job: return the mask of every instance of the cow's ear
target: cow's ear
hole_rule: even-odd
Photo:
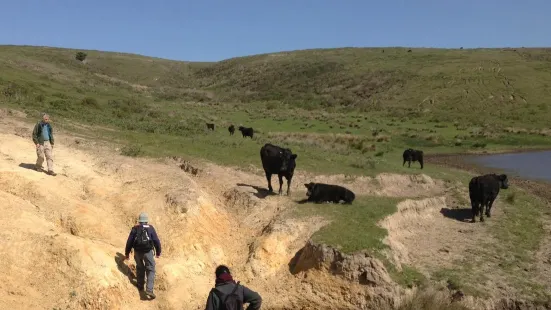
[[[501,181],[505,181],[507,179],[507,175],[505,174],[501,174],[499,177]]]
[[[304,184],[304,185],[307,189],[309,186],[309,184]]]
[[[292,154],[291,157],[291,159],[296,159],[298,155],[296,154]]]

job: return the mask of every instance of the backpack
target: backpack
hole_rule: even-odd
[[[151,240],[147,230],[145,226],[138,226],[137,231],[133,244],[135,250],[141,252],[149,252],[153,247],[152,240]]]
[[[218,297],[220,300],[220,310],[243,310],[243,302],[241,297],[236,293],[240,282],[237,282],[232,292],[224,298],[224,294],[214,288],[213,287],[214,292]]]

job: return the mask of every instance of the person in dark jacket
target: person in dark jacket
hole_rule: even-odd
[[[228,267],[224,265],[221,265],[216,268],[215,273],[216,278],[215,281],[215,286],[209,293],[205,310],[221,310],[222,303],[218,296],[213,290],[216,290],[223,294],[224,297],[231,294],[237,283],[233,279]],[[247,310],[258,310],[261,308],[262,300],[261,296],[256,292],[251,290],[245,286],[239,284],[237,291],[238,296],[240,296],[244,304],[249,303]]]
[[[50,123],[50,118],[48,114],[43,114],[42,120],[40,121],[34,126],[32,134],[32,139],[36,147],[37,159],[35,166],[35,170],[41,172],[44,159],[46,159],[48,170],[47,174],[55,176],[53,160],[53,154],[54,138],[53,129]]]
[[[155,250],[156,258],[159,258],[161,254],[161,243],[153,226],[148,224],[148,215],[143,211],[138,218],[138,224],[131,229],[126,245],[125,252],[125,260],[129,259],[130,250],[134,249],[134,258],[136,262],[137,280],[137,284],[139,291],[144,291],[145,273],[147,269],[147,276],[146,295],[153,299],[156,297],[153,290],[155,275],[155,263],[153,250]],[[137,246],[135,242],[142,228],[144,227],[150,240],[148,246]]]

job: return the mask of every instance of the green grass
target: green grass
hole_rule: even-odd
[[[518,189],[510,188],[500,192],[502,203],[498,206],[503,209],[504,215],[497,221],[492,217],[482,224],[488,226],[490,239],[476,248],[470,249],[464,258],[454,264],[456,267],[452,269],[442,269],[434,273],[434,278],[440,280],[446,280],[459,288],[472,295],[487,297],[485,291],[485,281],[490,277],[500,276],[502,284],[517,288],[526,296],[537,299],[549,299],[551,295],[547,292],[549,288],[541,285],[537,279],[533,279],[532,273],[535,262],[534,254],[539,248],[545,236],[544,221],[549,219],[545,212],[547,208],[546,203],[539,198],[531,196]]]
[[[353,253],[367,248],[371,254],[382,260],[394,281],[406,287],[418,286],[424,284],[426,280],[425,276],[418,272],[414,267],[403,265],[400,272],[383,256],[381,250],[389,248],[382,241],[387,235],[387,231],[376,224],[377,222],[397,211],[396,205],[400,200],[396,198],[382,197],[360,196],[350,205],[319,204],[309,203],[298,205],[292,212],[292,217],[308,217],[314,214],[321,216],[331,222],[314,234],[312,238],[314,242],[330,245],[344,253]]]
[[[387,216],[397,211],[396,205],[400,201],[396,198],[382,197],[371,197],[359,196],[352,204],[348,205],[344,204],[340,205],[325,203],[321,204],[309,203],[302,204],[297,206],[294,211],[294,216],[301,217],[311,216],[313,214],[321,215],[332,222],[323,227],[314,235],[313,240],[316,242],[332,245],[344,253],[352,253],[364,249],[371,249],[376,252],[388,247],[382,243],[382,239],[388,234],[386,230],[376,225],[377,222]]]

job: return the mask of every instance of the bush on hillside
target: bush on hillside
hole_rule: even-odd
[[[87,55],[86,53],[82,52],[77,52],[75,56],[76,59],[82,62],[83,61],[86,59]]]
[[[99,105],[98,101],[94,98],[90,97],[85,97],[87,98],[82,99],[81,103],[84,107],[85,106],[96,108],[100,106]]]
[[[136,157],[142,154],[141,146],[139,145],[127,145],[121,149],[121,154],[125,156],[134,157]]]

